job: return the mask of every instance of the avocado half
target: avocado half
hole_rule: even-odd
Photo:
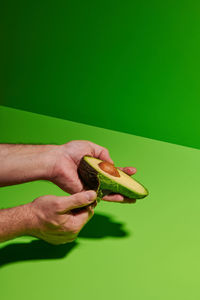
[[[89,156],[84,156],[81,160],[78,169],[78,174],[86,189],[92,189],[96,191],[98,198],[102,198],[105,194],[111,193],[119,193],[128,198],[135,199],[145,198],[148,194],[148,190],[144,186],[128,175],[122,171],[120,169],[116,168],[118,175],[118,177],[112,175],[106,172],[100,168],[99,164],[103,162],[102,160]]]

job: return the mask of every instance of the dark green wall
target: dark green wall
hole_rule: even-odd
[[[14,1],[10,1],[1,1],[0,8],[0,21],[1,27],[0,42],[1,104],[30,111],[130,133],[189,146],[200,148],[199,132],[200,84],[200,1],[186,1],[170,0],[166,1],[130,1],[103,1]]]

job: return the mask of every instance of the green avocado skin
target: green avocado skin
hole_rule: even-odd
[[[104,195],[104,190],[108,190],[113,193],[118,193],[128,198],[135,199],[140,199],[145,197],[149,194],[148,193],[147,189],[145,187],[146,193],[144,194],[140,194],[135,191],[130,190],[119,183],[116,182],[108,177],[107,177],[100,173],[89,164],[85,159],[88,156],[84,156],[81,160],[78,169],[78,174],[86,189],[92,189],[96,191],[97,193],[98,200],[100,200]]]
[[[110,190],[114,193],[118,193],[123,195],[124,196],[128,198],[136,199],[140,199],[146,197],[148,194],[148,192],[146,188],[145,189],[147,193],[144,195],[139,194],[136,192],[132,191],[128,189],[122,185],[111,180],[110,178],[106,177],[102,174],[98,173],[97,178],[98,176],[99,182],[99,186],[98,191],[106,190]]]

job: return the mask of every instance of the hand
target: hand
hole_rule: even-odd
[[[85,155],[89,155],[111,163],[114,163],[110,157],[108,150],[105,148],[89,141],[78,140],[76,141],[72,141],[63,145],[58,146],[56,153],[51,161],[53,161],[53,166],[49,175],[49,179],[65,191],[71,194],[73,194],[84,190],[83,185],[80,180],[77,171],[78,166],[82,157]],[[115,202],[134,203],[136,199],[129,199],[119,194],[112,195],[104,196],[103,200]],[[119,168],[130,176],[136,173],[136,169],[132,167]]]
[[[31,224],[28,234],[37,237],[55,245],[62,244],[74,241],[82,228],[91,218],[93,216],[94,212],[93,208],[96,206],[96,193],[93,191],[86,191],[75,194],[71,196],[61,197],[49,195],[40,197],[36,199],[31,203],[29,203],[29,212]]]

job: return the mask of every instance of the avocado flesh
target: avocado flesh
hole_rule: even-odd
[[[99,166],[99,164],[102,160],[92,157],[88,156],[84,156],[81,161],[78,170],[79,175],[84,184],[86,188],[96,190],[99,198],[103,198],[103,191],[108,190],[113,193],[118,193],[123,195],[128,198],[132,198],[136,199],[143,198],[149,194],[146,188],[134,179],[119,169],[117,167],[120,177],[113,176],[102,170]]]

